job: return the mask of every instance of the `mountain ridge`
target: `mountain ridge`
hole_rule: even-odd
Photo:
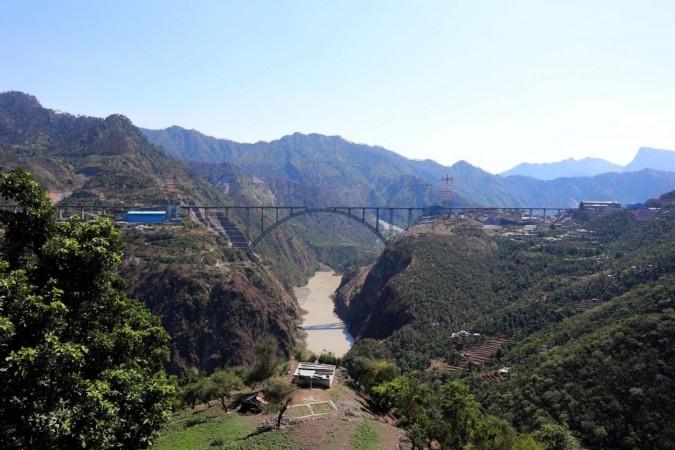
[[[631,161],[624,166],[612,163],[602,158],[587,157],[578,160],[571,158],[559,161],[547,163],[521,163],[510,169],[498,174],[505,177],[512,176],[527,176],[541,180],[552,180],[562,178],[592,176],[615,172],[630,172],[648,169],[664,171],[675,171],[675,151],[648,147],[640,147]]]
[[[299,186],[314,190],[319,198],[328,192],[332,201],[354,204],[404,206],[440,203],[441,178],[446,175],[454,177],[452,205],[457,206],[502,206],[523,207],[527,206],[576,207],[581,200],[614,200],[624,203],[642,202],[675,188],[675,173],[657,171],[650,169],[640,172],[620,173],[616,176],[606,174],[584,177],[544,180],[520,176],[503,177],[491,174],[465,161],[458,161],[451,166],[444,166],[432,160],[412,160],[382,147],[353,143],[339,136],[295,133],[272,141],[245,145],[210,137],[197,132],[173,126],[171,130],[142,130],[151,142],[164,148],[169,155],[185,160],[197,158],[214,161],[227,162],[239,168],[243,173],[269,179],[287,179]],[[191,139],[195,146],[204,143],[202,147],[183,147],[183,142]],[[432,193],[429,189],[429,184],[435,185]]]

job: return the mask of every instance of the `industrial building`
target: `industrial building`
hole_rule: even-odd
[[[579,209],[586,210],[593,210],[598,211],[608,209],[617,208],[621,208],[621,206],[618,202],[614,201],[593,201],[588,200],[580,202]]]
[[[299,386],[307,387],[321,387],[330,388],[335,374],[336,366],[327,364],[320,364],[300,362],[295,371],[293,377],[293,383]]]
[[[130,223],[164,223],[167,215],[166,211],[144,211],[138,210],[136,211],[127,211],[124,215],[126,221]]]

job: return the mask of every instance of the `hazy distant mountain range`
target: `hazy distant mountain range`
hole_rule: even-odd
[[[407,206],[439,203],[440,178],[447,174],[454,177],[452,205],[461,206],[477,205],[570,207],[585,199],[616,200],[625,203],[644,201],[675,189],[675,164],[671,163],[674,152],[643,149],[624,170],[587,177],[568,177],[545,181],[521,175],[505,177],[491,174],[463,161],[447,167],[430,160],[412,160],[381,147],[353,143],[338,136],[296,133],[273,141],[247,144],[206,136],[196,131],[175,127],[162,130],[139,130],[124,116],[114,115],[104,119],[73,116],[44,109],[34,97],[18,92],[0,94],[0,168],[5,169],[20,166],[28,168],[56,195],[60,193],[77,197],[109,197],[113,195],[118,199],[161,199],[164,179],[168,173],[174,173],[183,196],[198,200],[216,197],[226,192],[234,201],[250,201],[315,205],[343,204]],[[176,159],[191,162],[190,171]],[[205,177],[209,183],[196,179],[197,174]],[[213,187],[220,187],[221,193],[214,192]],[[145,138],[162,149],[149,145]]]
[[[614,170],[594,176],[583,176],[543,180],[527,176],[505,176],[494,175],[463,161],[447,167],[430,160],[412,160],[381,147],[353,143],[338,136],[296,133],[273,141],[248,144],[210,137],[196,131],[175,126],[162,130],[141,130],[151,142],[164,148],[169,155],[184,160],[205,162],[210,164],[227,162],[245,174],[259,176],[274,185],[274,180],[284,180],[285,186],[284,193],[301,202],[308,191],[313,194],[304,200],[310,202],[329,201],[354,204],[404,205],[437,202],[441,177],[447,174],[454,177],[454,205],[541,206],[575,207],[583,199],[615,200],[625,203],[636,202],[655,197],[675,188],[675,166],[672,172],[648,169],[654,157],[641,151],[631,165],[636,171],[618,173]],[[434,184],[434,192],[429,192],[428,183]]]
[[[571,158],[553,163],[522,163],[500,174],[504,176],[518,175],[527,176],[543,180],[551,180],[563,177],[584,177],[613,172],[626,172],[650,169],[668,171],[675,171],[675,151],[650,148],[640,148],[632,161],[624,167],[599,158],[585,158],[577,160]]]

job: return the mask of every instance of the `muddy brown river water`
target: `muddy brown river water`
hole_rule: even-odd
[[[353,339],[346,330],[344,324],[334,312],[334,304],[331,296],[340,284],[341,276],[334,275],[334,271],[324,268],[311,278],[306,286],[293,289],[302,308],[307,312],[303,317],[303,326],[307,334],[306,342],[308,350],[318,354],[327,351],[333,352],[338,356],[344,355],[352,345]]]

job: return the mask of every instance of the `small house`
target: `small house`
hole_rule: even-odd
[[[318,386],[327,388],[331,387],[335,372],[336,366],[327,364],[319,364],[302,362],[298,364],[293,376],[293,383],[299,386],[305,386],[314,387]]]

